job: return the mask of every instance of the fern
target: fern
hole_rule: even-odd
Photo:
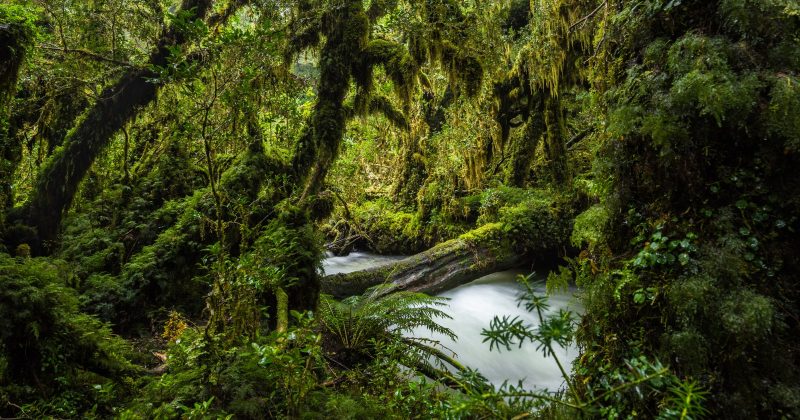
[[[451,318],[438,307],[444,306],[447,298],[433,297],[424,294],[404,291],[386,295],[379,293],[388,286],[384,285],[371,289],[360,296],[354,296],[338,301],[328,295],[322,295],[319,306],[320,320],[324,332],[334,338],[338,345],[340,353],[346,353],[343,361],[357,363],[370,358],[376,344],[383,341],[389,341],[408,346],[410,356],[436,356],[436,351],[425,351],[429,348],[435,348],[438,342],[415,339],[406,339],[402,335],[418,328],[426,328],[433,332],[455,339],[455,334],[449,329],[438,324],[436,318]]]

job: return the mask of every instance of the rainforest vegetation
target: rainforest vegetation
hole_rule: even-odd
[[[800,418],[800,60],[800,1],[789,0],[4,0],[0,6],[0,418],[681,418]],[[436,341],[416,338],[409,332],[422,327],[453,337],[439,322],[449,316],[441,292],[494,272],[518,267],[536,270],[548,279],[542,288],[523,277],[519,304],[539,319],[537,326],[500,314],[483,330],[484,345],[496,352],[529,345],[553,360],[563,377],[561,389],[528,389],[520,384],[495,385]],[[354,250],[410,256],[391,264],[346,274],[325,275],[320,266],[326,255],[346,255]],[[573,290],[582,305],[582,313],[548,312],[548,292]],[[560,360],[553,349],[573,343],[579,354],[574,360]]]

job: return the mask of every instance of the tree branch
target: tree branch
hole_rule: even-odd
[[[605,6],[607,5],[607,0],[606,0],[602,3],[595,9],[590,13],[579,20],[569,27],[569,32],[572,32],[577,26],[581,25],[590,19]]]
[[[38,48],[46,50],[55,51],[59,51],[65,53],[77,54],[86,57],[99,61],[106,62],[126,67],[135,67],[132,63],[125,61],[118,60],[101,55],[84,49],[68,48],[64,48],[51,45],[39,45]]]

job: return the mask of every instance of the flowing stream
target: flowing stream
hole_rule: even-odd
[[[515,280],[518,274],[527,274],[521,270],[510,270],[493,273],[439,295],[450,299],[443,309],[453,319],[438,319],[438,323],[452,330],[459,338],[455,341],[424,329],[413,332],[412,336],[430,338],[439,341],[451,355],[464,364],[478,371],[497,387],[505,381],[515,385],[520,381],[528,389],[546,389],[554,391],[564,386],[562,377],[554,360],[543,356],[542,352],[536,350],[536,345],[527,341],[521,348],[513,345],[510,351],[504,348],[490,351],[488,342],[483,342],[482,329],[487,328],[495,315],[500,316],[508,315],[512,318],[518,316],[527,324],[536,326],[539,322],[536,314],[527,312],[523,306],[517,307],[517,299],[524,289]],[[322,262],[325,274],[346,273],[392,262],[404,257],[392,256],[383,256],[359,252],[354,252],[344,257],[329,257]],[[547,313],[552,314],[563,308],[579,313],[582,309],[573,295],[574,291],[549,296],[550,307]],[[566,348],[556,347],[555,353],[568,372],[572,361],[577,355],[576,349],[571,347]]]

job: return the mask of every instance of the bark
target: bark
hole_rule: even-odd
[[[419,142],[420,139],[412,132],[404,135],[404,140],[400,173],[398,179],[393,188],[393,193],[394,199],[408,206],[413,206],[416,202],[417,196],[428,175],[423,156],[423,151]]]
[[[29,203],[20,213],[24,221],[36,228],[40,240],[46,245],[56,239],[64,215],[72,203],[78,187],[97,156],[109,142],[113,135],[134,117],[140,109],[153,101],[156,96],[158,84],[148,81],[158,76],[149,65],[165,67],[170,59],[170,48],[186,44],[188,40],[183,32],[177,28],[169,28],[161,38],[146,67],[131,69],[114,84],[104,90],[95,104],[87,111],[64,141],[64,146],[56,152],[42,169],[36,184],[36,189]],[[196,18],[203,19],[212,7],[212,0],[183,0],[182,10],[194,10]],[[40,246],[36,246],[39,252],[43,250]]]
[[[433,294],[458,286],[494,272],[516,267],[535,261],[537,265],[554,265],[566,254],[575,216],[580,209],[576,208],[568,197],[548,195],[529,199],[520,203],[506,207],[505,215],[496,222],[483,225],[452,240],[441,243],[428,250],[391,264],[347,274],[337,274],[324,277],[322,281],[322,291],[338,298],[361,294],[371,287],[386,283],[392,286],[381,291],[382,294],[403,290]]]
[[[482,227],[449,241],[440,244],[428,250],[391,264],[347,274],[330,275],[323,278],[322,291],[338,298],[361,294],[371,287],[385,283],[393,286],[380,292],[386,294],[401,290],[434,294],[461,285],[496,271],[508,269],[518,266],[526,261],[525,257],[516,252],[509,233],[505,232],[501,223],[494,223]]]
[[[156,240],[134,256],[123,268],[120,279],[125,288],[132,291],[128,297],[128,322],[137,321],[142,307],[151,304],[167,306],[171,304],[202,305],[202,297],[193,300],[188,290],[194,290],[187,280],[192,278],[200,271],[201,259],[207,255],[206,247],[219,239],[217,235],[207,233],[196,215],[203,215],[205,220],[214,220],[215,215],[213,198],[209,187],[194,192],[194,196],[187,197],[182,204],[183,212],[174,225],[166,229]],[[260,138],[255,140],[235,164],[222,175],[219,184],[220,194],[233,198],[223,207],[221,215],[226,226],[224,243],[230,246],[226,251],[235,256],[240,252],[239,226],[228,222],[238,219],[237,208],[250,206],[254,209],[249,219],[245,221],[252,230],[265,220],[275,204],[284,197],[278,192],[276,197],[259,197],[262,186],[276,174],[288,172],[289,168],[283,161],[265,155]]]

